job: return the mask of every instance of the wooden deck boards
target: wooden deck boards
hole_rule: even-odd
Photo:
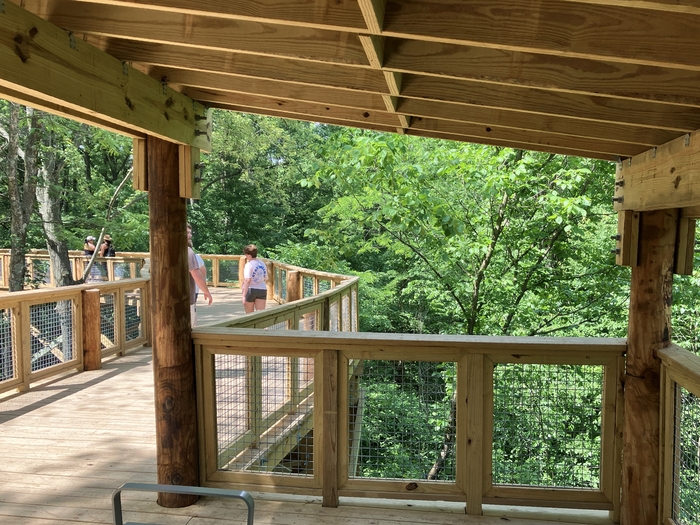
[[[111,523],[111,492],[125,482],[156,482],[156,453],[151,348],[142,348],[125,356],[106,360],[101,370],[69,375],[42,384],[25,393],[4,397],[0,402],[0,525],[78,525]],[[500,517],[507,514],[509,525],[534,525],[542,523],[608,525],[607,513],[587,513],[579,511],[553,511],[548,516],[540,511],[487,506],[483,517],[464,516],[464,504],[352,499],[343,497],[339,508],[321,508],[320,498],[253,493],[256,500],[255,524],[296,525],[444,524],[485,525],[506,523]],[[193,506],[181,509],[164,509],[155,504],[155,495],[127,492],[122,495],[127,520],[176,525],[216,525],[245,523],[245,506],[240,502],[205,499]],[[222,312],[235,311],[235,305],[227,304],[217,289],[215,297]],[[201,320],[208,307],[215,313],[213,306],[200,308]]]

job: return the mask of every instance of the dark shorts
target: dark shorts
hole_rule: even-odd
[[[245,300],[247,302],[253,302],[259,299],[266,300],[267,296],[267,290],[263,289],[249,288],[246,293]]]

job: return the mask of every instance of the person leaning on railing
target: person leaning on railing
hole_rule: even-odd
[[[266,264],[257,259],[257,245],[251,244],[245,247],[243,251],[247,261],[244,268],[244,280],[242,286],[243,305],[246,313],[250,313],[256,310],[264,310],[266,306],[267,290],[266,284],[267,276],[267,269]]]

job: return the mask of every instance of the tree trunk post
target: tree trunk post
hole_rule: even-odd
[[[199,471],[195,385],[195,362],[191,339],[188,266],[187,262],[186,203],[179,195],[179,168],[178,145],[149,136],[147,140],[149,186],[152,320],[153,355],[157,442],[157,477],[160,484],[199,486]],[[181,507],[191,505],[197,500],[196,496],[159,493],[158,504],[165,507]]]
[[[100,293],[99,289],[82,290],[82,321],[83,343],[83,369],[86,371],[98,370],[102,368],[101,361],[101,338],[100,315]]]
[[[297,301],[302,298],[302,293],[301,282],[302,284],[301,273],[298,271],[288,271],[287,276],[287,302]]]
[[[640,217],[638,263],[632,270],[624,406],[622,480],[621,525],[656,525],[658,521],[660,432],[660,362],[656,350],[670,346],[672,290],[675,242],[678,217],[678,210],[661,210],[650,212],[643,212]]]

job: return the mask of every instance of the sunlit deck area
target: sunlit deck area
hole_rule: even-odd
[[[0,523],[10,525],[41,524],[111,524],[110,494],[124,482],[156,483],[156,441],[151,348],[143,347],[124,356],[106,359],[101,370],[69,375],[0,401],[0,446],[3,456],[0,466]],[[605,511],[553,510],[549,517],[541,510],[485,505],[483,517],[465,516],[463,503],[342,498],[338,508],[323,508],[319,497],[255,493],[255,524],[295,525],[311,523],[326,524],[437,524],[491,524],[532,525],[543,523],[610,524]],[[193,506],[177,509],[161,508],[155,502],[155,494],[123,493],[125,518],[132,521],[181,525],[212,525],[216,523],[245,523],[245,507],[242,503],[204,498]]]

